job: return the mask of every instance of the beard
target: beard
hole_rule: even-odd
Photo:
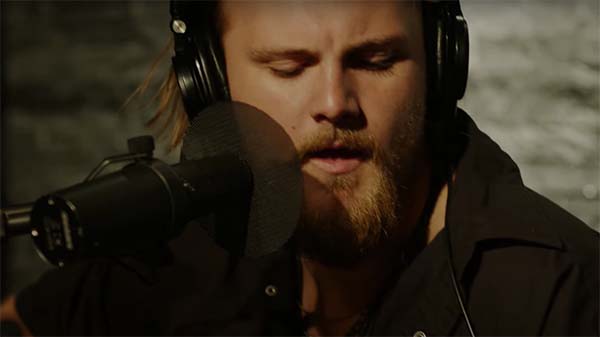
[[[309,138],[299,148],[300,158],[305,158],[308,154],[337,140],[350,148],[365,154],[367,158],[356,171],[344,175],[330,176],[318,176],[305,172],[305,194],[301,218],[296,233],[297,243],[300,255],[331,267],[351,267],[383,243],[399,236],[403,237],[407,236],[407,228],[402,228],[406,206],[402,201],[415,174],[416,160],[423,141],[422,121],[412,118],[405,123],[392,142],[391,151],[386,151],[379,146],[371,136],[360,130],[343,130],[335,128],[318,133]]]

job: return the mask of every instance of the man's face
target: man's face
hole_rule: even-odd
[[[319,259],[319,251],[341,256],[331,259],[351,260],[367,251],[391,233],[406,234],[411,228],[397,228],[410,204],[416,172],[422,166],[424,154],[425,62],[420,8],[414,2],[352,2],[348,3],[290,2],[226,3],[222,7],[225,25],[223,40],[228,77],[232,99],[250,104],[264,111],[283,126],[292,139],[301,156],[305,178],[305,201],[303,219],[299,232],[307,243],[307,253]]]

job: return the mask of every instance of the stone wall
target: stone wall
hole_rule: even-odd
[[[109,2],[49,1],[34,2],[3,2],[3,108],[7,147],[3,158],[6,171],[6,198],[10,204],[32,201],[43,194],[81,182],[104,157],[126,152],[126,139],[132,136],[152,133],[143,126],[152,111],[131,107],[122,111],[122,105],[148,72],[153,62],[170,39],[168,3],[152,1]],[[37,255],[28,237],[10,241],[7,268],[7,284],[9,291],[18,289],[36,279],[42,270],[49,268]],[[156,153],[173,163],[174,156],[166,156],[164,146]],[[164,64],[158,71],[166,69]]]
[[[122,103],[141,80],[169,38],[167,4],[163,2],[80,2],[47,1],[37,2],[7,1],[2,4],[2,41],[3,109],[7,146],[4,156],[7,199],[10,204],[31,201],[45,193],[77,183],[105,156],[125,152],[125,141],[130,136],[150,132],[142,127],[151,112],[147,109],[129,109],[119,112]],[[595,229],[599,227],[599,65],[599,12],[597,0],[569,1],[471,1],[462,4],[470,27],[472,47],[470,80],[465,99],[460,104],[520,165],[526,183],[571,212]],[[9,290],[14,291],[35,280],[47,266],[37,257],[29,240],[25,238],[10,242],[7,270]],[[166,156],[163,147],[157,154],[171,162],[176,156]]]

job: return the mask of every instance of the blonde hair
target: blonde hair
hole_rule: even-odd
[[[143,106],[146,107],[152,106],[155,111],[151,118],[145,122],[145,126],[154,129],[159,137],[167,136],[169,152],[177,147],[181,142],[189,123],[178,85],[175,72],[171,64],[163,77],[159,87],[153,95]],[[145,100],[144,96],[147,94],[155,80],[157,70],[162,63],[171,59],[167,57],[173,49],[174,40],[172,37],[167,44],[152,63],[149,70],[144,79],[126,100],[122,107],[125,108],[131,104],[133,100]]]

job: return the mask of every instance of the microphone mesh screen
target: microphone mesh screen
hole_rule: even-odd
[[[211,106],[204,110],[192,121],[183,141],[182,154],[187,159],[200,159],[227,154],[232,154],[247,162],[252,170],[254,185],[248,224],[245,256],[258,257],[274,252],[283,246],[292,235],[299,219],[302,200],[302,175],[296,150],[290,138],[280,125],[263,112],[249,105],[236,102],[222,102]]]

